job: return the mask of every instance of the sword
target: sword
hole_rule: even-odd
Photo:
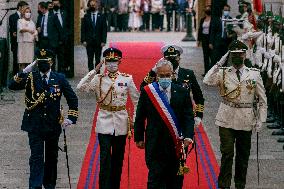
[[[197,153],[197,144],[195,138],[196,137],[193,138],[194,144],[193,142],[195,154],[196,159],[195,157],[196,165],[197,174],[198,182],[198,187],[200,183],[199,172],[198,160]]]
[[[258,184],[259,186],[259,134],[257,131],[257,172]]]
[[[131,147],[130,144],[132,135],[132,131],[131,129],[132,125],[132,121],[130,117],[129,110],[128,111],[128,131],[127,135],[128,141],[128,189],[130,189],[130,152],[131,154],[130,147]]]

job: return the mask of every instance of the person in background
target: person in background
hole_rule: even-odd
[[[53,9],[53,2],[47,2],[49,12],[50,11],[54,10]]]
[[[138,31],[139,27],[140,28],[142,24],[141,9],[140,11],[141,4],[141,0],[130,0],[129,3],[129,14],[128,27],[133,31]]]
[[[33,62],[34,58],[35,41],[38,39],[38,35],[35,24],[31,19],[31,11],[30,7],[24,7],[22,13],[22,18],[18,20],[17,28],[17,32],[18,52],[18,58],[19,70],[22,71],[26,66],[32,62]]]
[[[101,57],[102,49],[105,46],[107,37],[107,24],[105,16],[101,13],[99,11],[100,4],[98,4],[98,1],[94,0],[90,0],[88,3],[88,8],[89,8],[82,21],[81,30],[81,41],[82,43],[86,48],[88,59],[88,67],[89,71],[93,70],[94,68],[94,55],[95,57],[95,65],[99,65]]]
[[[160,31],[162,30],[160,22],[162,15],[161,16],[163,9],[163,0],[152,0],[151,3],[152,22],[152,30],[155,31]]]
[[[185,15],[185,10],[186,0],[177,0],[177,4],[176,19],[176,26],[175,31],[184,31],[185,27],[185,23],[186,17],[185,18],[186,13]]]
[[[16,74],[19,70],[18,59],[17,54],[18,56],[18,51],[17,34],[17,29],[18,19],[20,19],[22,14],[22,9],[28,6],[28,3],[24,1],[19,1],[17,5],[17,11],[13,14],[9,16],[9,30],[10,38],[11,50],[13,54],[13,74]]]
[[[203,52],[204,66],[204,72],[203,77],[208,72],[211,67],[211,49],[209,48],[210,32],[211,13],[211,6],[206,6],[205,11],[205,17],[201,18],[199,26],[198,34],[197,39],[197,46],[200,46],[200,42],[202,45]]]
[[[175,22],[176,20],[174,16],[173,17],[174,10],[175,12],[177,8],[177,4],[176,0],[166,0],[164,5],[165,7],[167,19],[167,30],[168,32],[172,30],[171,29],[175,24],[176,26]]]
[[[128,9],[129,1],[127,0],[120,0],[118,6],[118,17],[117,22],[118,20],[118,29],[123,32],[128,31]]]
[[[143,23],[141,28],[143,32],[144,31],[149,31],[150,23],[150,15],[151,5],[151,1],[149,0],[142,0],[141,2],[141,6],[142,18],[143,22],[141,23]]]

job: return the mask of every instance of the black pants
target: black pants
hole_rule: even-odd
[[[127,31],[128,29],[128,14],[119,14],[118,17],[117,21],[118,23],[118,27],[120,31]]]
[[[87,41],[87,45],[86,47],[88,59],[88,67],[89,71],[93,70],[94,69],[94,65],[93,60],[94,62],[94,56],[95,58],[95,66],[99,64],[100,63],[102,50],[101,44],[97,44],[96,42],[92,40],[93,41]]]
[[[171,23],[173,26],[175,19],[173,19],[173,13],[171,12],[169,12],[166,14],[167,18],[167,31],[170,31],[171,29]]]
[[[145,30],[149,30],[150,18],[150,13],[148,12],[146,13],[144,13],[142,17],[143,21],[142,29]]]
[[[220,171],[218,179],[218,183],[219,187],[230,187],[231,185],[232,171],[232,167],[234,155],[234,146],[236,146],[235,169],[235,175],[234,180],[236,189],[244,189],[246,184],[246,177],[251,146],[251,136],[252,132],[250,131],[235,130],[227,128],[219,127],[220,145],[221,155],[222,153]]]
[[[209,47],[209,35],[202,34],[201,40],[202,44],[203,53],[204,61],[204,74],[205,74],[210,70],[213,65],[211,64],[212,60],[211,53],[211,49]]]
[[[12,51],[13,55],[13,75],[14,75],[19,72],[19,70],[18,58],[17,54],[18,54],[17,49],[16,49]]]
[[[60,134],[51,133],[47,134],[43,134],[33,133],[29,132],[28,135],[31,154],[29,161],[30,169],[29,187],[42,187],[42,185],[47,189],[54,189],[56,185],[57,175],[58,150],[58,142]]]
[[[120,182],[122,170],[124,156],[126,140],[126,135],[120,136],[108,135],[102,134],[98,134],[98,136],[100,147],[100,165],[99,184],[99,188],[102,189],[119,189],[120,187]]]
[[[56,47],[57,63],[57,72],[61,73],[65,73],[66,64],[65,63],[65,59],[66,58],[65,54],[66,56],[65,52],[66,48],[65,50],[66,45],[65,47],[66,44],[62,43],[60,44],[59,45],[57,49]],[[54,65],[55,67],[55,62]]]
[[[161,17],[160,13],[153,13],[152,16],[152,26],[153,30],[157,29],[161,29],[160,26],[161,28],[160,19],[161,21]]]

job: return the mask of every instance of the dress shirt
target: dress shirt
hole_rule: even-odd
[[[176,70],[175,69],[173,75],[176,80],[178,78],[179,66],[178,66]]]
[[[46,37],[48,36],[47,26],[48,22],[48,18],[49,12],[47,11],[44,15],[43,13],[44,17],[43,16],[44,20],[42,20],[43,24],[42,23],[43,27],[42,29],[41,27],[43,34],[43,36]]]
[[[18,10],[17,13],[20,19],[22,17],[20,12]]]
[[[93,12],[91,13],[92,17],[91,15],[92,22],[96,24],[98,13],[98,11]],[[94,18],[95,20],[96,21],[93,20]]]
[[[165,92],[167,96],[168,100],[169,104],[170,103],[171,97],[171,84],[168,88],[164,89],[160,86],[159,85],[159,90],[160,88],[161,92]]]
[[[40,73],[40,74],[43,79],[43,75],[44,75],[48,76],[45,78],[48,85],[48,83],[51,71],[51,69],[45,74],[41,72]]]

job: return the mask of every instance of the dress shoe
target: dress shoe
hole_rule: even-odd
[[[280,129],[281,127],[282,126],[278,123],[275,123],[271,125],[267,125],[267,128],[270,129]]]
[[[272,135],[284,135],[284,129],[279,129],[278,131],[274,131],[273,130]]]
[[[284,142],[284,138],[279,138],[277,141],[277,142],[282,143]]]
[[[42,189],[42,187],[29,187],[29,189]]]

